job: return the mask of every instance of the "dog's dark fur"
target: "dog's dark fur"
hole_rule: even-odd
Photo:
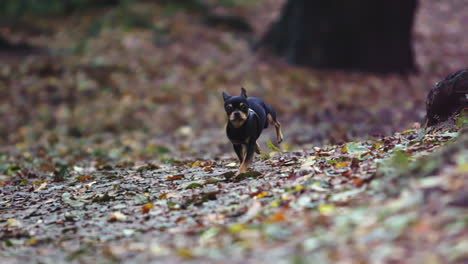
[[[275,110],[262,99],[253,97],[247,97],[246,90],[242,87],[240,96],[231,96],[223,91],[224,106],[229,119],[226,128],[227,135],[232,144],[237,155],[241,163],[239,170],[236,174],[245,173],[253,160],[254,152],[261,153],[257,141],[263,129],[268,127],[269,123],[275,126],[278,144],[282,142],[283,138],[280,124],[277,120]]]

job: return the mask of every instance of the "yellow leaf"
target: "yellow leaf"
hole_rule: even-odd
[[[257,199],[260,199],[264,197],[269,195],[269,192],[264,191],[260,193],[253,198]]]
[[[456,171],[460,173],[464,173],[468,172],[468,163],[464,163],[464,164],[459,165]]]
[[[271,152],[268,154],[270,158],[278,155],[280,153],[276,151],[272,151],[274,152]]]
[[[401,131],[401,135],[404,135],[412,133],[414,130],[413,129],[409,129],[407,130],[406,130],[402,132]]]
[[[234,224],[229,227],[229,231],[232,233],[238,233],[243,231],[246,230],[246,226],[245,225],[240,223],[235,223],[237,224]]]
[[[321,214],[328,215],[332,214],[335,210],[335,206],[332,204],[323,204],[321,205],[320,205],[318,209]]]
[[[347,153],[348,151],[346,144],[342,149],[343,154],[344,153]]]
[[[278,152],[281,150],[270,141],[272,140],[267,140],[267,147],[272,150]]]
[[[179,249],[177,252],[177,254],[181,257],[185,259],[192,259],[194,257],[192,253],[189,249]]]
[[[375,142],[373,145],[373,147],[378,148],[382,147],[383,145],[383,143],[381,142]]]
[[[344,161],[346,162],[337,163],[335,166],[339,168],[343,167],[347,167],[351,164],[350,163],[349,161]]]
[[[200,167],[200,166],[202,162],[198,160],[194,162],[193,162],[191,166],[192,168],[195,167]]]
[[[281,205],[281,200],[274,200],[276,201],[271,202],[271,206],[273,207],[277,207]]]
[[[302,185],[296,185],[295,188],[290,192],[292,193],[296,193],[301,191],[304,190],[304,186]]]
[[[284,142],[282,143],[282,147],[285,151],[289,151],[293,150],[293,146],[291,144]]]
[[[38,241],[38,239],[36,238],[31,238],[27,240],[24,242],[24,245],[29,246],[35,245]]]

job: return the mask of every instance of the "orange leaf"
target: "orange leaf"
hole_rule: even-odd
[[[80,175],[82,176],[78,176],[77,179],[77,180],[82,182],[87,181],[89,181],[93,179],[93,176],[89,175]]]
[[[184,175],[182,174],[178,174],[180,175],[168,176],[167,176],[166,180],[171,181],[172,181],[178,180],[184,178]]]
[[[153,207],[154,209],[154,205],[152,203],[148,203],[142,206],[142,212],[143,214],[147,214]]]
[[[347,177],[351,177],[352,175],[352,174],[351,170],[348,170],[344,172],[343,171],[342,176]]]
[[[354,185],[358,186],[359,187],[363,185],[365,183],[366,179],[361,178],[357,178],[355,179],[354,180]]]
[[[287,219],[286,218],[286,217],[283,212],[280,211],[278,212],[269,219],[270,222],[281,222]]]

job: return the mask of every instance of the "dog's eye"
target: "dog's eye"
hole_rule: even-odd
[[[226,111],[230,112],[230,111],[234,110],[232,108],[232,106],[228,106],[230,105],[226,106]]]
[[[241,107],[242,112],[243,111],[246,111],[248,109],[247,105],[243,104]]]

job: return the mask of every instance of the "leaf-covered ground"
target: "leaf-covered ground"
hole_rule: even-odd
[[[85,163],[69,167],[53,168],[49,163],[55,156],[46,153],[33,159],[38,168],[54,170],[45,179],[38,179],[33,170],[25,170],[12,163],[6,173],[16,174],[17,181],[3,184],[1,191],[1,263],[57,262],[98,263],[110,262],[143,263],[150,261],[209,261],[233,263],[257,262],[354,263],[410,262],[417,263],[461,263],[466,260],[467,236],[466,215],[468,179],[468,133],[460,134],[453,130],[427,133],[421,130],[410,130],[388,137],[290,152],[272,152],[254,163],[255,170],[232,182],[235,160],[226,157],[202,160],[174,160],[170,163],[142,164],[123,162],[119,164]],[[31,153],[25,152],[19,160],[31,160]],[[457,142],[446,145],[458,137]]]
[[[24,41],[44,48],[29,55],[0,52],[0,196],[0,263],[85,263],[212,262],[251,263],[267,262],[302,263],[464,263],[468,246],[467,234],[468,140],[463,117],[459,117],[457,124],[431,130],[419,129],[424,112],[424,99],[428,90],[448,73],[466,67],[468,38],[463,27],[468,11],[462,1],[421,0],[416,21],[414,45],[420,73],[409,76],[377,76],[359,73],[328,72],[294,68],[263,54],[254,54],[249,46],[277,15],[283,1],[263,0],[254,4],[238,0],[236,5],[216,7],[216,13],[243,15],[253,26],[255,33],[238,33],[204,24],[202,15],[173,4],[161,5],[146,2],[127,8],[117,8],[88,11],[67,17],[27,18],[23,26],[0,28],[1,33],[13,41]],[[272,137],[271,129],[261,136],[262,154],[257,156],[250,173],[236,182],[231,178],[238,165],[223,130],[225,115],[222,110],[221,91],[238,92],[242,84],[250,95],[262,96],[278,110],[286,139],[280,151],[265,143]]]

